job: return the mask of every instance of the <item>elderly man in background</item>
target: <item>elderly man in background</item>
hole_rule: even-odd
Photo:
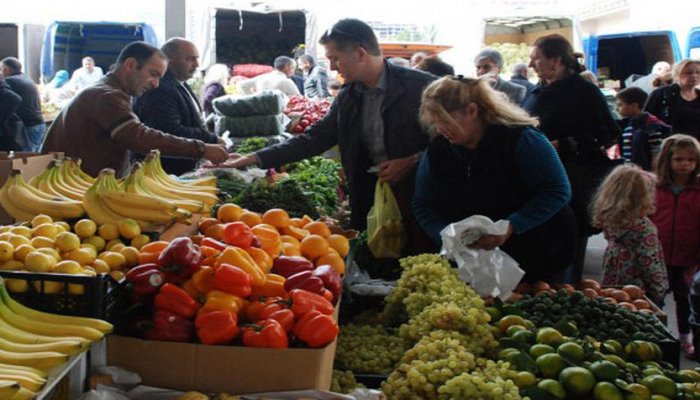
[[[82,67],[74,71],[70,83],[76,91],[80,91],[93,84],[99,80],[104,75],[102,69],[99,67],[95,66],[95,60],[91,57],[84,57],[82,60]]]
[[[66,156],[83,159],[82,167],[88,174],[95,176],[104,168],[112,168],[120,175],[127,171],[128,163],[128,151],[144,153],[154,149],[159,149],[163,155],[193,158],[205,158],[216,163],[224,162],[229,156],[223,146],[216,144],[208,144],[196,139],[182,138],[151,128],[143,124],[133,112],[131,105],[131,96],[141,96],[148,90],[157,88],[161,79],[167,70],[168,62],[167,57],[159,49],[144,42],[133,42],[123,48],[116,61],[114,69],[95,84],[80,92],[61,112],[50,127],[42,148],[43,152],[64,152]]]
[[[328,88],[328,79],[326,70],[322,67],[316,64],[314,57],[310,55],[302,55],[298,60],[299,66],[304,72],[305,77],[304,82],[304,96],[311,98],[324,98],[329,97]]]
[[[499,77],[504,64],[502,55],[496,50],[490,48],[486,48],[479,53],[474,59],[477,77],[487,76],[491,79],[492,87],[496,90],[505,93],[512,103],[520,105],[525,96],[526,92],[525,87],[520,85],[509,82]]]
[[[134,105],[134,110],[143,123],[151,127],[178,137],[200,140],[205,143],[215,144],[223,142],[218,136],[208,130],[202,117],[202,111],[199,100],[186,81],[193,77],[199,66],[199,54],[195,44],[182,38],[172,38],[161,47],[161,51],[167,56],[169,62],[167,71],[161,80],[158,88],[149,91],[137,99]],[[196,160],[189,158],[178,158],[164,157],[162,161],[165,171],[170,174],[181,175],[196,168]]]
[[[528,76],[528,65],[525,63],[516,63],[512,68],[512,75],[509,82],[523,86],[526,88],[526,93],[530,91],[535,85],[529,81]]]
[[[17,113],[26,128],[29,140],[24,146],[22,150],[27,151],[39,151],[46,132],[46,126],[41,111],[40,94],[36,84],[24,74],[22,72],[22,65],[18,59],[13,57],[6,57],[0,63],[0,72],[4,75],[6,82],[14,92],[20,96],[22,100]]]
[[[300,95],[299,90],[291,78],[294,74],[296,67],[296,62],[292,58],[285,56],[279,56],[274,61],[274,70],[251,79],[240,82],[240,88],[246,93],[250,94],[267,90],[276,89],[289,96]]]

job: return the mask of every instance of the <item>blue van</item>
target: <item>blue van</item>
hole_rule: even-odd
[[[82,58],[89,56],[95,60],[95,64],[100,67],[106,72],[115,61],[122,48],[133,41],[143,41],[158,46],[157,36],[152,26],[145,23],[92,22],[54,22],[46,29],[41,57],[41,74],[43,79],[51,79],[56,71],[62,69],[71,72],[82,66]]]

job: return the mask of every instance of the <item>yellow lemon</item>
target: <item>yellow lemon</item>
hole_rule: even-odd
[[[140,234],[130,240],[130,246],[139,249],[150,242],[150,238],[149,236],[144,234]]]
[[[60,251],[65,252],[75,250],[80,248],[81,242],[79,237],[75,233],[67,232],[61,232],[55,239],[55,245]]]
[[[0,241],[0,261],[6,261],[11,260],[13,259],[14,247],[10,242],[4,241]]]
[[[29,287],[28,282],[23,279],[15,279],[9,278],[11,279],[5,279],[5,284],[8,289],[12,292],[17,293],[23,293],[28,291]]]
[[[59,228],[55,224],[51,223],[46,223],[40,225],[33,229],[32,234],[33,237],[43,237],[53,239],[55,239],[59,233]]]
[[[134,247],[129,246],[121,248],[119,251],[125,258],[125,266],[129,268],[133,267],[138,265],[139,255],[139,250]]]
[[[10,239],[16,235],[8,231],[5,232],[1,233],[0,234],[0,241],[10,241]]]
[[[70,226],[67,222],[63,221],[58,221],[54,223],[59,229],[59,231],[64,232],[69,232],[71,231],[71,227]]]
[[[63,259],[76,261],[81,265],[90,265],[96,258],[96,253],[93,247],[89,247],[87,248],[82,248],[73,250],[62,255]]]
[[[110,273],[110,268],[109,264],[105,261],[101,259],[97,259],[93,262],[92,266],[96,274]]]
[[[118,238],[119,234],[118,227],[113,224],[103,224],[98,229],[98,235],[106,241],[110,241]]]
[[[137,222],[132,219],[123,219],[118,224],[118,231],[121,236],[127,239],[131,239],[141,234],[141,229]]]
[[[16,248],[15,249],[13,254],[13,258],[18,261],[23,262],[27,254],[31,252],[37,250],[30,244],[23,244]]]
[[[9,241],[15,248],[16,249],[23,244],[31,245],[31,243],[30,239],[24,236],[12,234],[12,236],[9,240]]]
[[[55,244],[54,239],[47,237],[42,236],[38,236],[31,239],[31,245],[35,248],[39,249],[40,248],[54,248]]]
[[[10,229],[14,226],[10,225],[3,225],[5,226],[0,226],[0,234],[9,233]]]
[[[56,249],[52,248],[39,248],[35,251],[42,253],[43,253],[52,257],[57,261],[55,262],[61,261],[62,259],[59,253]]]
[[[36,228],[40,225],[48,223],[48,224],[52,224],[54,222],[52,218],[49,216],[44,214],[40,214],[36,216],[31,220],[31,224],[32,228]]]
[[[95,222],[89,219],[80,219],[74,226],[74,232],[82,239],[84,239],[93,236],[97,231],[97,226]]]
[[[121,248],[114,248],[119,245],[124,246],[124,243],[119,239],[113,239],[106,243],[105,248],[103,248],[107,251],[117,251]]]
[[[38,251],[34,251],[26,255],[24,262],[25,268],[30,271],[35,272],[49,272],[54,267],[57,262],[56,259],[44,253]]]
[[[10,232],[16,235],[18,235],[26,237],[27,239],[31,239],[32,235],[32,230],[29,228],[25,226],[18,226],[11,228]]]
[[[120,270],[124,268],[126,261],[125,257],[120,253],[112,251],[106,251],[98,255],[98,259],[105,261],[109,266],[110,270]]]
[[[87,238],[83,239],[83,244],[87,244],[91,245],[99,252],[105,249],[106,242],[102,237],[98,236],[92,236]]]
[[[109,274],[113,279],[117,281],[121,281],[125,276],[124,272],[116,270],[112,271],[110,271]]]
[[[0,270],[10,270],[15,271],[24,269],[24,263],[20,261],[14,260],[7,260],[9,261],[4,261],[0,266]]]
[[[79,274],[83,272],[83,269],[79,263],[75,261],[71,260],[64,260],[57,263],[53,269],[53,272],[57,273],[72,274]]]

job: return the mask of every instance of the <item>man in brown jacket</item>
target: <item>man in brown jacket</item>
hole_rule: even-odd
[[[193,158],[205,158],[215,163],[224,162],[229,155],[221,144],[207,144],[199,140],[180,138],[144,125],[132,111],[130,96],[140,96],[147,90],[156,88],[167,69],[168,59],[159,49],[143,42],[133,42],[125,47],[121,52],[112,71],[95,84],[82,91],[63,109],[49,129],[41,152],[64,152],[66,156],[82,158],[82,167],[89,175],[96,176],[102,168],[112,168],[120,175],[126,170],[129,150],[144,153],[158,148],[164,155]]]

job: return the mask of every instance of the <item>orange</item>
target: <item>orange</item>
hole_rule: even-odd
[[[223,240],[224,224],[218,223],[220,224],[215,224],[209,227],[205,233],[205,236],[221,241]]]
[[[314,221],[304,225],[303,229],[308,230],[311,234],[315,234],[326,238],[331,235],[331,231],[325,223],[318,221]]]
[[[290,218],[290,225],[298,228],[302,228],[304,223],[301,218]]]
[[[199,231],[203,233],[205,233],[208,229],[210,227],[220,222],[218,219],[210,217],[206,217],[201,219],[198,223]]]
[[[303,256],[311,260],[314,260],[319,257],[327,253],[329,247],[328,243],[325,238],[318,235],[313,234],[306,237],[301,241],[300,246],[300,250]]]
[[[331,253],[327,253],[316,259],[315,263],[316,267],[323,265],[331,265],[336,271],[340,276],[344,275],[345,269],[345,263],[342,257],[337,254]]]
[[[239,220],[240,221],[244,223],[250,227],[252,227],[261,223],[262,223],[262,219],[260,215],[257,213],[249,211],[245,211],[240,215]]]
[[[335,249],[341,257],[347,256],[350,247],[349,240],[345,237],[341,235],[335,234],[331,234],[327,239],[328,242],[331,248]]]
[[[279,229],[284,228],[290,225],[290,218],[288,214],[285,210],[277,208],[267,210],[262,217],[262,222],[273,226]]]
[[[217,211],[217,217],[220,221],[225,222],[231,222],[238,221],[244,212],[242,208],[236,204],[230,203],[226,203],[219,207]]]
[[[295,245],[291,243],[287,242],[283,242],[282,245],[282,251],[283,255],[288,256],[301,256],[301,253],[298,245]]]

